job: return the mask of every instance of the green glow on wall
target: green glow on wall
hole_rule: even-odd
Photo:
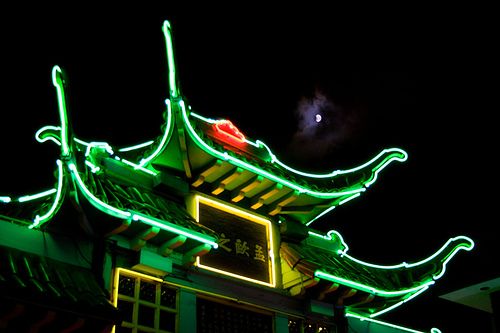
[[[49,210],[44,214],[42,216],[36,215],[34,222],[27,228],[32,229],[38,227],[42,225],[46,222],[50,220],[55,214],[60,206],[62,197],[63,186],[64,182],[64,174],[62,162],[58,159],[56,162],[58,167],[58,182],[56,191],[56,195],[52,204]]]
[[[393,324],[378,320],[373,319],[366,317],[361,316],[357,314],[347,311],[346,313],[346,317],[350,317],[358,319],[361,321],[366,321],[375,323],[380,325],[385,326],[412,333],[427,333],[425,332],[416,330]],[[430,329],[430,333],[441,333],[440,329],[435,328]]]
[[[176,233],[201,242],[209,245],[213,248],[219,248],[215,238],[195,232],[191,230],[165,221],[150,217],[144,215],[140,213],[134,211],[130,211],[132,215],[132,220],[136,221],[140,221],[146,224],[157,227],[161,229]]]

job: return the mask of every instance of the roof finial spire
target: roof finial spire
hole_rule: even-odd
[[[168,69],[168,73],[170,93],[170,98],[175,98],[180,96],[180,90],[178,87],[176,73],[176,68],[175,63],[173,46],[172,39],[172,29],[169,21],[165,19],[163,26],[163,31],[165,38],[167,55]]]

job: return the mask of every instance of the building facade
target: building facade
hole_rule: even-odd
[[[275,332],[422,332],[387,323],[377,318],[423,293],[441,278],[449,261],[461,250],[470,251],[475,244],[469,237],[461,236],[450,239],[431,256],[418,262],[387,266],[371,264],[351,257],[340,232],[313,230],[314,221],[330,213],[334,208],[357,198],[378,180],[379,173],[390,165],[407,160],[406,152],[398,148],[384,149],[361,165],[345,170],[314,174],[292,168],[282,162],[263,141],[250,139],[228,120],[206,118],[191,109],[181,92],[176,71],[170,23],[166,21],[163,26],[168,66],[169,97],[166,102],[161,133],[156,139],[129,147],[114,147],[105,142],[86,142],[75,136],[68,115],[67,80],[65,72],[58,66],[53,67],[52,78],[58,101],[60,124],[42,127],[36,134],[37,141],[56,145],[59,157],[55,160],[54,187],[33,194],[15,195],[0,192],[0,247],[2,254],[0,265],[1,304],[0,309],[0,329],[9,332]],[[436,327],[426,332],[440,332]]]

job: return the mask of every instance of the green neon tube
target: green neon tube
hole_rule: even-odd
[[[37,215],[34,220],[34,222],[27,228],[32,229],[38,227],[52,218],[56,213],[58,208],[61,201],[63,186],[64,175],[62,163],[59,159],[56,161],[58,168],[58,183],[55,197],[53,202],[49,210],[45,214],[41,216]]]
[[[141,221],[149,225],[158,227],[161,229],[165,230],[188,237],[188,238],[196,240],[209,245],[215,248],[219,248],[215,238],[200,234],[186,228],[173,224],[169,222],[150,217],[134,211],[129,211],[132,215],[132,219],[135,221]]]
[[[64,90],[64,80],[62,76],[62,69],[57,65],[53,67],[52,74],[52,82],[56,89],[61,126],[61,143],[62,155],[67,158],[70,154],[70,148],[68,144],[68,122],[67,115],[66,98]]]
[[[378,295],[384,297],[392,297],[402,295],[409,293],[416,292],[436,282],[430,281],[426,282],[419,286],[402,290],[394,291],[388,291],[382,290],[363,284],[332,275],[328,273],[324,272],[320,270],[316,270],[314,274],[316,276],[333,282],[337,282],[348,286],[354,288],[362,290],[371,294]]]

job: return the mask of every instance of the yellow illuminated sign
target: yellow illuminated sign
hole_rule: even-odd
[[[247,281],[266,286],[275,287],[274,255],[272,231],[272,225],[271,221],[251,213],[203,196],[196,195],[194,216],[197,221],[215,231],[219,237],[217,250],[213,250],[207,254],[196,259],[196,266],[208,270]]]

